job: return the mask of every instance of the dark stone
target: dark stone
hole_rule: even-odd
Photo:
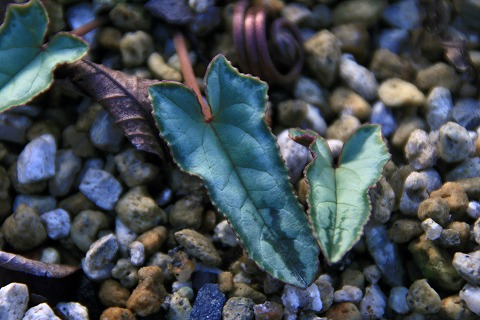
[[[214,284],[205,284],[199,291],[189,318],[189,320],[203,319],[204,320],[218,320],[222,319],[222,313],[223,307],[226,301],[226,297],[223,293],[219,291],[218,285]]]
[[[214,273],[203,271],[197,271],[193,273],[192,278],[192,285],[195,290],[200,290],[204,285],[213,283],[217,283],[218,279],[218,275]]]

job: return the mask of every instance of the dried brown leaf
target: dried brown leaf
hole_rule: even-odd
[[[158,81],[144,79],[134,76],[127,75],[119,71],[113,70],[101,65],[85,60],[81,60],[63,67],[62,71],[77,91],[92,98],[94,100],[99,103],[111,114],[114,119],[116,124],[122,129],[125,135],[137,149],[158,155],[162,159],[164,159],[164,154],[162,150],[160,138],[152,114],[152,106],[148,94],[148,87],[153,84],[158,83]]]

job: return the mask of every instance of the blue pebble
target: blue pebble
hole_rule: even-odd
[[[119,182],[109,173],[105,171],[96,169],[89,169],[86,173],[80,184],[79,188],[82,193],[99,207],[106,210],[112,210],[115,206],[123,190]]]
[[[189,320],[196,320],[200,319],[205,320],[222,320],[222,315],[223,307],[226,301],[226,297],[219,289],[217,284],[213,284],[209,283],[204,285],[199,291],[189,318]]]
[[[380,35],[378,44],[379,48],[387,49],[394,53],[398,54],[402,52],[407,45],[409,40],[409,34],[408,30],[400,29],[384,29]]]
[[[51,196],[29,195],[20,194],[14,199],[13,209],[14,213],[19,205],[24,204],[33,209],[38,213],[41,214],[54,210],[57,206],[57,202],[55,198]]]
[[[458,124],[464,127],[468,130],[474,130],[480,126],[480,101],[473,99],[470,98],[466,99],[462,99],[458,100],[453,109],[453,117]]]
[[[370,122],[380,124],[382,127],[382,134],[386,137],[388,137],[396,131],[397,127],[396,120],[391,110],[385,107],[385,106],[382,102],[378,102],[374,104],[370,117]]]
[[[411,30],[420,27],[421,21],[421,17],[418,0],[404,0],[392,4],[385,9],[382,16],[385,21],[390,25],[397,28],[402,29]]]

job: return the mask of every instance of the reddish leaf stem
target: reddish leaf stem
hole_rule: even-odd
[[[105,24],[107,20],[107,18],[103,17],[98,17],[93,20],[69,32],[70,34],[78,36],[82,36],[98,27],[99,27]]]
[[[194,91],[201,106],[201,110],[204,117],[207,122],[211,121],[212,117],[210,108],[204,100],[194,74],[193,70],[188,54],[184,38],[181,32],[176,32],[174,37],[174,41],[176,49],[179,59],[182,72],[186,85]]]

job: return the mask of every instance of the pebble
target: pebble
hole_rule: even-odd
[[[143,244],[138,241],[134,241],[129,244],[129,250],[130,260],[134,266],[141,266],[144,264],[146,256],[145,253],[145,249],[143,245]]]
[[[111,272],[114,266],[113,262],[118,251],[118,242],[114,234],[108,234],[99,239],[92,244],[87,252],[85,257],[82,261],[82,268],[87,277],[97,281],[106,279],[111,276]]]
[[[183,78],[181,73],[177,70],[169,65],[159,53],[154,52],[150,54],[147,60],[147,65],[150,71],[155,78],[161,80],[179,81],[180,82]]]
[[[453,258],[453,265],[462,278],[469,282],[470,284],[480,286],[480,251],[475,251],[467,254],[460,252],[456,252]]]
[[[437,159],[436,149],[434,145],[430,140],[428,133],[422,130],[418,129],[411,133],[405,146],[405,154],[408,161],[412,169],[417,171],[433,167],[436,163]]]
[[[10,112],[0,114],[0,140],[10,142],[22,144],[26,143],[26,132],[28,128],[32,125],[32,121],[29,117],[15,114]]]
[[[172,257],[172,261],[168,265],[168,269],[170,273],[174,275],[178,282],[183,283],[187,282],[191,277],[192,273],[195,271],[196,261],[186,253],[183,251],[177,251]]]
[[[410,308],[408,304],[407,303],[407,299],[406,299],[408,292],[408,288],[404,287],[393,287],[390,292],[390,294],[388,302],[389,307],[397,313],[400,314],[405,314],[409,312],[410,312]]]
[[[106,171],[90,168],[86,173],[79,186],[79,189],[85,196],[99,207],[106,210],[112,210],[117,202],[123,190],[118,180]]]
[[[13,320],[22,319],[26,311],[29,300],[29,295],[28,288],[25,284],[13,282],[1,288],[0,289],[0,314],[4,320],[8,320],[12,319]]]
[[[18,157],[17,168],[18,181],[23,184],[41,181],[51,178],[55,175],[55,161],[56,145],[55,138],[50,134],[44,134],[27,144]]]
[[[294,183],[299,179],[307,163],[309,158],[310,152],[308,148],[292,140],[289,136],[288,130],[283,130],[277,137],[277,143],[280,149],[280,152],[283,158],[288,169],[288,172],[291,182]]]
[[[122,36],[122,32],[119,30],[115,28],[111,27],[105,27],[103,28],[102,28],[98,35],[97,40],[99,45],[104,48],[111,51],[118,52],[120,47],[120,41]]]
[[[359,288],[363,290],[365,286],[365,278],[362,272],[359,270],[353,268],[347,267],[342,273],[340,277],[340,281],[339,288],[343,288],[344,286],[355,287]]]
[[[225,272],[221,272],[218,276],[218,281],[219,289],[221,292],[226,293],[232,290],[234,285],[233,279],[233,275],[232,273],[228,271],[223,271]]]
[[[426,100],[424,94],[413,84],[398,78],[392,78],[385,81],[379,86],[378,91],[378,95],[381,101],[387,106],[392,108],[415,107],[420,107],[424,105]]]
[[[412,240],[422,234],[422,230],[420,222],[418,220],[404,219],[397,219],[388,231],[388,234],[392,241],[399,244],[404,244]]]
[[[304,44],[307,60],[307,64],[311,70],[317,77],[318,80],[324,85],[328,87],[332,85],[336,78],[337,70],[341,57],[341,53],[340,44],[337,38],[330,32],[326,30],[324,30],[317,33],[307,41]]]
[[[61,320],[60,318],[56,316],[54,312],[51,308],[47,303],[41,303],[27,310],[27,311],[23,317],[22,320]]]
[[[190,24],[190,30],[196,35],[200,37],[206,37],[221,25],[221,18],[222,13],[219,7],[214,6],[210,6],[203,12],[199,13],[194,16],[194,20]]]
[[[142,234],[137,238],[137,242],[139,242],[144,248],[146,257],[150,257],[153,254],[159,251],[167,239],[168,235],[168,230],[163,226],[157,226],[146,232]]]
[[[147,265],[153,266],[157,266],[161,268],[163,272],[164,279],[167,281],[171,281],[174,277],[170,272],[167,267],[173,262],[173,258],[170,256],[166,254],[160,252],[156,252],[150,259]]]
[[[102,109],[98,113],[96,117],[91,126],[89,134],[90,140],[95,147],[101,150],[108,152],[115,153],[120,151],[122,144],[124,140],[124,135],[123,130],[116,126],[113,118],[107,111]]]
[[[115,208],[117,215],[128,228],[137,233],[142,233],[156,226],[161,223],[165,223],[167,219],[165,213],[147,193],[146,187],[139,186],[131,189],[119,200]]]
[[[218,285],[214,284],[205,284],[198,292],[192,311],[188,320],[205,319],[220,320],[222,317],[222,313],[223,307],[226,301],[225,295],[219,291]]]
[[[215,241],[219,241],[224,245],[230,247],[235,247],[239,245],[240,243],[235,233],[229,224],[227,220],[223,220],[223,221],[216,225],[214,229],[214,234],[213,238]]]
[[[441,126],[448,122],[452,120],[453,110],[453,105],[451,93],[448,89],[441,87],[434,87],[429,94],[426,102],[427,112],[426,116],[427,122],[431,130],[439,130]]]
[[[100,231],[107,229],[109,225],[109,221],[107,216],[103,212],[90,210],[86,210],[81,212],[73,218],[70,231],[71,237],[73,241],[78,248],[84,252],[88,251],[92,243],[96,240],[98,235]]]
[[[480,177],[480,157],[476,157],[472,158],[468,158],[461,162],[454,168],[448,172],[445,176],[445,181],[454,181],[462,179],[475,178]]]
[[[46,247],[41,250],[39,261],[49,264],[60,264],[61,260],[60,254],[58,250],[52,247]]]
[[[376,78],[381,81],[386,80],[390,78],[399,78],[407,81],[410,79],[412,72],[412,68],[408,62],[404,60],[396,54],[391,51],[387,49],[379,49],[374,52],[372,60],[370,64],[370,70],[374,73]]]
[[[39,216],[34,209],[24,205],[19,205],[13,214],[6,219],[0,229],[5,239],[15,250],[24,251],[32,249],[43,243],[47,239],[47,234]]]
[[[332,305],[334,301],[334,289],[331,282],[325,279],[324,277],[320,276],[315,282],[319,290],[320,295],[322,302],[322,308],[320,312],[324,312],[328,310]]]
[[[437,150],[439,157],[445,161],[450,163],[465,160],[474,149],[474,143],[470,136],[465,128],[453,122],[447,122],[446,124],[442,125],[439,131],[439,136],[437,142]]]
[[[466,212],[469,202],[468,197],[465,191],[461,185],[455,182],[447,182],[439,189],[431,192],[430,197],[433,198],[440,198],[445,199],[447,203],[451,213],[455,219],[455,217],[463,216]]]
[[[348,86],[350,88],[356,92],[366,100],[371,101],[377,97],[377,92],[379,89],[377,81],[373,72],[362,66],[355,61],[352,56],[348,54],[341,55],[339,66],[339,73],[340,77]]]
[[[369,50],[370,44],[370,37],[368,32],[366,26],[361,24],[349,23],[335,26],[331,28],[331,32],[339,39],[341,45],[341,49],[343,53],[352,54],[358,62],[364,62],[367,58],[370,52]]]
[[[106,309],[101,313],[100,320],[136,320],[136,318],[134,314],[129,310],[124,308],[115,307],[111,307]]]
[[[177,230],[186,228],[193,229],[199,229],[202,223],[202,219],[204,210],[201,200],[201,198],[193,196],[187,196],[177,201],[173,206],[169,214],[169,221],[173,228]]]
[[[452,264],[452,260],[449,254],[445,249],[437,247],[435,243],[427,239],[424,234],[420,236],[420,237],[409,244],[408,248],[411,253],[416,264],[420,269],[424,277],[426,278],[436,287],[452,291],[459,291],[464,282],[455,269]]]
[[[134,32],[128,32],[124,35],[120,41],[120,52],[122,57],[122,61],[125,67],[136,67],[142,65],[153,51],[153,41],[151,36],[147,33],[143,31],[136,31]]]
[[[157,175],[159,170],[158,166],[145,162],[144,154],[137,151],[133,149],[128,149],[120,153],[115,156],[115,160],[116,166],[119,172],[122,179],[130,188],[141,185],[145,184],[154,180]]]
[[[137,315],[142,317],[157,313],[160,309],[163,302],[164,302],[167,295],[163,283],[163,274],[161,269],[156,266],[149,266],[139,269],[138,274],[139,280],[138,284],[127,301],[127,308],[133,311]]]
[[[254,320],[254,313],[253,309],[254,303],[252,299],[241,297],[233,297],[228,299],[223,308],[222,320]]]
[[[336,112],[341,114],[344,113],[352,115],[360,120],[365,120],[370,116],[371,110],[369,103],[360,96],[353,91],[347,88],[343,87],[339,87],[335,89],[330,97],[330,104],[332,109]]]
[[[329,148],[331,152],[333,160],[334,159],[338,159],[340,156],[341,152],[343,148],[344,142],[340,140],[334,139],[328,139],[327,142]]]
[[[394,3],[388,6],[383,12],[382,17],[390,26],[402,29],[408,30],[412,30],[420,27],[423,18],[420,9],[420,5],[418,0],[403,0]]]
[[[453,221],[442,231],[441,236],[439,240],[439,244],[446,248],[453,248],[459,251],[463,251],[468,243],[470,239],[470,226],[465,222]]]
[[[379,268],[375,265],[371,265],[364,268],[363,273],[365,277],[365,280],[371,284],[377,284],[380,280],[381,276],[381,272]]]
[[[385,308],[387,304],[387,300],[386,297],[378,285],[372,285],[367,287],[366,287],[364,296],[360,303],[359,309],[363,319],[381,319],[385,312]]]
[[[346,302],[351,302],[355,304],[359,303],[363,297],[363,293],[361,289],[357,287],[348,285],[344,285],[341,289],[334,292],[334,301],[335,303]]]
[[[369,193],[371,206],[372,206],[372,218],[376,221],[380,223],[386,223],[390,220],[391,214],[394,208],[395,204],[395,194],[391,186],[383,176],[380,181],[376,184],[375,188],[371,189]]]
[[[399,124],[397,129],[390,138],[392,146],[398,149],[404,149],[405,145],[407,142],[410,135],[413,131],[418,129],[425,130],[426,125],[423,119],[418,117],[414,116],[412,117],[408,117],[402,120]]]
[[[281,15],[286,19],[296,25],[304,25],[311,15],[311,12],[307,6],[303,4],[299,3],[290,3],[281,9]]]
[[[190,303],[189,298],[182,292],[184,291],[180,289],[173,294],[170,298],[169,307],[169,312],[168,319],[173,320],[179,320],[188,319],[192,311],[192,307]],[[193,298],[193,291],[191,291],[192,295]],[[182,288],[188,288],[187,286]]]
[[[478,316],[480,316],[480,287],[467,283],[462,289],[459,294],[460,298],[467,304],[468,308]]]
[[[207,265],[212,266],[218,266],[221,262],[221,258],[219,254],[213,245],[211,241],[201,234],[193,230],[185,229],[174,233],[175,238],[181,246],[183,246],[188,254],[198,259],[203,262]]]
[[[81,132],[76,129],[74,125],[69,125],[71,126],[66,127],[62,133],[62,140],[65,148],[72,148],[74,154],[82,158],[94,156],[96,151],[88,136],[88,132]]]
[[[407,177],[404,184],[404,189],[401,197],[399,206],[402,213],[409,216],[416,215],[421,202],[428,197],[431,192],[441,187],[441,179],[437,171],[433,169],[428,169],[421,172],[412,172]]]
[[[112,279],[104,280],[100,286],[98,295],[100,300],[102,304],[108,307],[125,307],[128,299],[130,295],[130,291],[126,288],[122,286],[119,282]]]
[[[326,135],[326,139],[333,139],[340,140],[344,142],[359,128],[361,124],[359,120],[355,117],[350,115],[342,114],[340,118],[333,122],[327,130]]]
[[[378,47],[383,49],[387,49],[394,53],[398,54],[402,52],[407,46],[410,40],[408,31],[403,29],[383,29],[380,34],[378,41]]]
[[[56,155],[55,164],[56,169],[55,174],[49,181],[49,190],[50,194],[57,197],[61,197],[67,195],[70,191],[73,184],[75,180],[75,175],[80,171],[81,167],[81,159],[73,153],[73,149],[67,149],[65,150],[59,150]]]
[[[373,105],[370,116],[370,122],[373,123],[380,124],[381,126],[382,133],[385,137],[389,137],[396,131],[397,127],[397,123],[392,111],[383,104],[380,100]]]
[[[480,105],[480,101],[475,99],[460,99],[457,100],[453,109],[453,119],[460,125],[464,127],[469,130],[474,130],[480,126],[480,111],[479,113]]]
[[[43,223],[49,238],[56,240],[67,237],[69,235],[71,227],[71,222],[70,215],[64,209],[59,208],[52,211],[47,212],[41,215],[40,218]]]
[[[431,218],[427,218],[421,224],[422,228],[425,232],[426,239],[430,240],[434,240],[438,239],[441,235],[443,230],[442,226],[437,223],[432,219]]]
[[[430,286],[426,279],[422,279],[420,280],[416,280],[410,287],[406,298],[408,306],[415,312],[424,315],[437,313],[441,307],[441,301],[440,297],[436,291],[432,288]]]
[[[280,124],[286,127],[297,127],[301,125],[306,118],[307,112],[307,102],[300,100],[286,100],[279,103],[276,108],[277,112],[277,117]]]
[[[476,201],[470,201],[467,209],[467,213],[471,218],[476,219],[480,218],[480,202]]]
[[[439,315],[446,318],[451,319],[474,320],[479,318],[467,307],[465,302],[460,298],[458,294],[454,295],[444,298],[442,301],[441,309]]]
[[[115,219],[115,233],[117,237],[122,255],[125,256],[128,254],[128,246],[131,242],[135,241],[138,235],[133,231],[126,226],[117,216]]]
[[[56,308],[69,320],[89,320],[89,318],[88,311],[86,307],[77,302],[61,302],[56,305]]]
[[[337,4],[333,10],[333,24],[336,25],[347,23],[359,23],[364,24],[367,26],[372,26],[376,24],[380,18],[383,11],[387,6],[387,1],[379,0],[348,0]]]
[[[123,287],[127,288],[131,288],[135,287],[138,283],[138,271],[136,267],[132,263],[129,259],[124,259],[122,258],[117,261],[111,272],[113,278],[118,279]]]
[[[63,209],[70,213],[72,216],[76,216],[78,214],[82,211],[87,210],[92,210],[96,208],[95,204],[85,197],[80,191],[74,194],[65,198],[59,202],[58,207]]]
[[[137,4],[133,4],[117,3],[114,8],[109,11],[109,17],[113,25],[119,29],[123,31],[148,30],[151,25],[151,17],[142,6]]]
[[[297,81],[295,85],[294,92],[295,98],[302,100],[312,105],[317,107],[321,110],[329,110],[328,99],[328,91],[322,88],[319,82],[313,79],[301,76],[300,76]]]
[[[258,320],[282,320],[284,315],[284,311],[282,306],[281,304],[269,301],[266,301],[266,302],[262,304],[258,304],[254,305],[254,309],[255,319]]]
[[[285,309],[286,315],[286,319],[290,319],[291,317],[296,315],[297,311],[302,310],[310,310],[318,312],[322,309],[322,301],[320,296],[320,292],[316,284],[312,284],[312,285],[305,289],[295,287],[287,284],[284,288],[282,295],[282,301]]]
[[[400,286],[403,284],[405,273],[404,267],[399,253],[397,245],[393,243],[390,239],[384,224],[377,224],[369,223],[365,228],[365,239],[368,250],[382,274],[382,278],[385,283],[391,286]]]
[[[58,142],[60,134],[60,130],[58,126],[52,121],[48,119],[46,120],[40,120],[33,123],[31,127],[29,127],[26,134],[27,138],[27,140],[33,140],[38,137],[45,134],[51,134],[54,138],[56,143]]]
[[[303,125],[302,123],[302,127],[306,126],[307,128],[311,129],[321,135],[324,135],[327,129],[327,125],[318,108],[308,104],[307,107],[307,114],[305,120]]]
[[[457,74],[454,68],[442,62],[439,62],[417,72],[416,78],[415,82],[419,89],[424,91],[428,91],[436,87],[441,87],[445,88],[454,94],[459,88],[461,83],[461,79]]]
[[[326,319],[337,320],[362,320],[362,315],[356,305],[348,302],[343,302],[345,303],[340,303],[335,305],[328,309],[325,315]]]
[[[57,202],[55,198],[51,196],[30,195],[18,194],[15,198],[13,205],[13,210],[17,210],[20,205],[25,205],[33,209],[38,213],[41,214],[54,210],[56,208]]]

